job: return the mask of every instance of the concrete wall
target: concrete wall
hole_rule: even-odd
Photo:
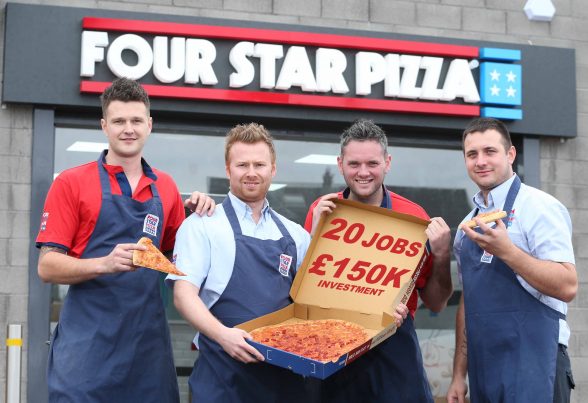
[[[578,296],[570,305],[569,320],[572,330],[570,350],[577,388],[572,400],[579,402],[588,400],[588,294],[587,283],[588,244],[588,10],[585,0],[554,0],[556,15],[552,22],[530,22],[522,11],[526,0],[418,0],[411,1],[379,0],[130,0],[123,1],[59,0],[31,1],[22,2],[81,7],[136,11],[321,26],[423,35],[574,48],[577,62],[578,137],[564,142],[555,139],[541,140],[541,187],[559,198],[569,208],[575,223],[574,236],[580,284]],[[0,113],[0,340],[0,397],[5,395],[6,324],[23,323],[26,338],[28,260],[30,205],[32,118],[31,108],[3,104]],[[24,350],[22,394],[26,393],[26,354]],[[4,33],[2,12],[0,19],[0,36]],[[2,10],[6,2],[1,1]]]

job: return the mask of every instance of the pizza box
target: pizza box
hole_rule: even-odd
[[[395,333],[396,327],[393,315],[396,306],[401,302],[406,304],[422,267],[429,253],[426,246],[427,238],[425,232],[428,222],[410,215],[402,214],[385,209],[347,200],[335,200],[337,207],[332,213],[324,216],[319,223],[306,255],[295,277],[290,293],[294,302],[282,309],[236,326],[249,332],[263,326],[309,320],[328,319],[340,319],[357,323],[365,328],[371,338],[357,348],[347,352],[334,361],[326,363],[307,358],[252,341],[248,341],[263,354],[267,363],[290,369],[301,375],[324,379],[352,362]]]

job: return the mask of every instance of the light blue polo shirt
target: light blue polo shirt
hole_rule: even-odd
[[[576,264],[572,243],[572,225],[568,211],[564,205],[551,195],[533,187],[522,184],[513,206],[513,213],[508,230],[509,236],[515,245],[530,255],[538,259]],[[502,210],[509,190],[515,176],[511,178],[491,191],[488,196],[488,204],[486,207],[481,191],[472,198],[476,207],[462,222],[472,219],[477,207],[480,213]],[[526,282],[521,276],[517,275],[517,279],[524,288],[532,295],[548,306],[566,315],[567,311],[567,304],[555,298],[542,294]],[[461,282],[460,255],[465,232],[458,230],[454,242],[454,252],[457,262]],[[560,318],[559,343],[567,346],[571,330],[565,320]]]
[[[173,287],[174,282],[178,280],[188,281],[200,289],[199,295],[206,307],[210,308],[219,298],[230,280],[235,260],[236,246],[232,229],[223,207],[220,203],[216,208],[213,215],[200,217],[197,213],[190,215],[181,225],[176,235],[174,254],[175,265],[188,276],[167,275],[165,282],[169,287]],[[253,221],[251,208],[245,203],[229,192],[228,196],[236,213],[243,235],[261,239],[277,240],[283,236],[270,214],[269,203],[265,201],[261,217],[257,224]],[[297,251],[295,270],[300,266],[310,243],[310,236],[304,228],[274,211],[295,242]],[[276,270],[280,261],[276,260]],[[197,342],[198,334],[193,341]]]

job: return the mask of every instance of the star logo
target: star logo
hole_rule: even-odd
[[[480,66],[480,92],[481,103],[487,105],[510,106],[516,106],[521,105],[521,91],[522,87],[521,80],[521,66],[510,63],[486,62],[482,62]]]

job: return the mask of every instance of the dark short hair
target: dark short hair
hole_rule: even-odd
[[[247,144],[254,144],[260,142],[262,142],[268,145],[270,151],[272,163],[275,163],[276,159],[276,155],[272,137],[269,131],[262,125],[255,123],[251,123],[247,124],[241,124],[234,127],[227,133],[225,141],[225,163],[228,164],[229,160],[229,153],[231,148],[235,143],[240,142]]]
[[[387,154],[388,141],[385,132],[377,125],[373,121],[364,119],[358,119],[348,128],[343,132],[340,138],[341,155],[343,155],[344,149],[351,141],[377,141],[382,147],[384,154]]]
[[[126,78],[116,78],[108,88],[106,88],[100,97],[102,108],[103,117],[106,117],[106,111],[111,102],[115,101],[130,102],[141,102],[146,106],[148,115],[150,108],[150,103],[148,95],[144,88],[136,81]]]
[[[501,136],[504,147],[508,151],[512,145],[511,137],[507,127],[503,122],[494,118],[481,117],[473,120],[468,124],[464,130],[462,137],[462,148],[464,148],[465,140],[468,135],[475,132],[480,132],[482,133],[488,130],[496,130]]]

